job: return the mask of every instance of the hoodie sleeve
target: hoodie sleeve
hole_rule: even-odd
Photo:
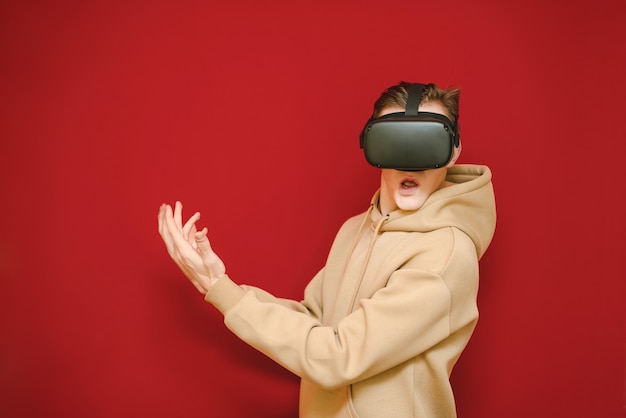
[[[323,326],[316,317],[259,295],[256,291],[239,287],[225,275],[205,298],[224,313],[226,326],[243,340],[297,375],[328,389],[333,389],[371,377],[425,352],[449,336],[461,323],[451,324],[455,309],[452,305],[454,300],[475,300],[475,285],[464,285],[457,289],[450,288],[456,283],[465,282],[469,271],[477,280],[476,258],[460,256],[453,250],[444,270],[439,273],[418,268],[419,260],[411,260],[390,275],[387,285],[375,292],[371,298],[361,300],[357,309],[340,321],[336,327]],[[463,322],[475,321],[475,315],[463,315]],[[448,275],[463,274],[464,280],[448,279]]]
[[[261,303],[272,303],[281,305],[289,310],[306,314],[317,318],[321,318],[322,307],[321,298],[321,289],[324,270],[322,269],[308,284],[305,291],[305,301],[301,302],[289,299],[277,297],[262,289],[252,286],[234,284],[226,274],[221,278],[215,286],[215,290],[211,290],[211,295],[206,295],[205,300],[214,304],[220,311],[225,312],[232,306],[240,301],[243,296],[248,292],[254,293],[256,299]],[[219,293],[218,297],[214,296]]]

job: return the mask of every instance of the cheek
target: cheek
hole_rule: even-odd
[[[446,176],[447,171],[444,167],[443,169],[433,170],[430,172],[428,177],[426,177],[423,181],[424,188],[429,192],[429,194],[435,191],[440,188],[444,181]]]
[[[393,172],[394,170],[383,169],[381,173],[381,183],[387,186],[387,188],[393,188],[393,185],[397,182]]]

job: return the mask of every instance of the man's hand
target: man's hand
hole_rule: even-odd
[[[183,226],[182,221],[182,206],[181,202],[176,202],[174,211],[170,205],[162,204],[159,210],[158,219],[159,232],[171,257],[186,276],[202,294],[206,294],[220,277],[225,274],[225,267],[222,261],[212,250],[207,234],[207,227],[198,232],[195,224],[200,218],[200,213],[196,212]]]

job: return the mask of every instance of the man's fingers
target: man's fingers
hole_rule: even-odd
[[[162,238],[171,257],[175,258],[177,251],[176,252],[175,234],[179,234],[179,230],[175,228],[174,222],[172,216],[172,208],[168,205],[164,205],[160,213],[160,220],[159,218],[160,226],[160,234]]]
[[[172,213],[171,207],[167,207],[164,222],[165,228],[169,233],[169,234],[176,245],[179,246],[181,241],[186,242],[182,235],[182,225],[179,226],[178,222],[176,220],[176,208],[173,214]]]
[[[205,226],[201,231],[197,232],[196,233],[194,237],[200,251],[203,252],[212,251],[210,243],[207,237],[208,230]]]
[[[165,204],[162,204],[159,209],[158,216],[158,231],[160,235],[163,235],[163,216],[165,212]]]
[[[208,231],[205,226],[201,231],[197,232],[194,236],[198,251],[205,261],[209,260],[213,260],[213,258],[217,257],[213,251],[211,246],[210,241],[207,236]]]
[[[191,244],[195,251],[196,250],[198,249],[197,241],[196,243],[195,236],[196,232],[197,234],[197,229],[195,224],[193,224],[190,231],[189,232],[189,238],[188,240]]]
[[[213,251],[207,237],[208,229],[204,228],[198,232],[196,225],[201,213],[197,212],[188,219],[186,223],[182,226],[182,205],[179,201],[174,207],[164,204],[159,208],[158,219],[159,232],[167,248],[169,254],[173,260],[199,291],[204,294],[220,276],[226,272],[223,263]]]
[[[195,224],[200,218],[200,214],[201,213],[197,212],[184,224],[182,232],[184,237],[191,242],[190,236],[190,232],[194,229]]]
[[[171,256],[176,258],[180,258],[180,255],[186,253],[189,249],[190,244],[186,238],[182,235],[182,226],[180,229],[176,223],[172,209],[168,204],[165,208],[162,218],[163,228],[162,236],[167,246]],[[191,249],[194,253],[196,251],[192,248]]]
[[[174,214],[174,219],[176,227],[177,227],[181,232],[183,228],[182,221],[182,211],[183,207],[181,202],[180,201],[176,201],[175,205]]]
[[[207,236],[208,229],[205,227],[201,231],[196,233],[194,237],[198,247],[198,253],[202,258],[204,266],[208,269],[210,277],[216,278],[225,273],[225,266],[222,261],[212,249],[210,242]]]

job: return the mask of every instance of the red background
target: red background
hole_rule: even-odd
[[[623,174],[626,53],[623,1],[600,0],[592,3],[529,1],[510,2],[449,0],[443,5],[412,1],[165,2],[3,1],[0,7],[0,138],[0,414],[4,417],[295,417],[297,405],[297,379],[235,338],[169,259],[156,231],[158,205],[183,200],[188,214],[200,209],[215,246],[235,281],[261,286],[279,295],[299,299],[305,284],[322,265],[336,230],[346,218],[365,209],[379,182],[377,170],[367,165],[357,145],[358,134],[381,90],[402,80],[461,86],[462,163],[488,164],[494,172],[499,224],[492,246],[482,261],[479,327],[452,376],[460,418],[624,417],[625,331],[623,302],[625,293]]]

